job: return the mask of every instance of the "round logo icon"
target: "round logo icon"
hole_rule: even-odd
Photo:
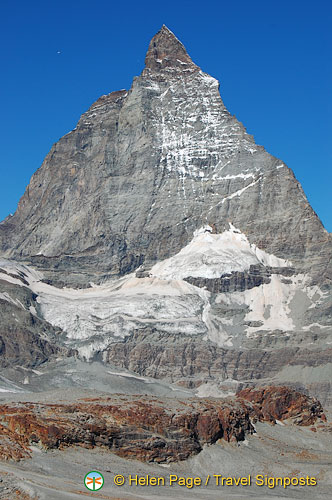
[[[91,472],[87,473],[84,479],[84,483],[87,489],[94,491],[100,490],[103,487],[104,481],[103,475],[98,471],[89,471]]]

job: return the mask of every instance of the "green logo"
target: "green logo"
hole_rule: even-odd
[[[91,472],[87,473],[84,479],[84,483],[87,489],[92,491],[96,491],[101,489],[103,487],[104,481],[103,475],[98,471],[89,471]]]

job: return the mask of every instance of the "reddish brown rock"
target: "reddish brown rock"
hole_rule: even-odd
[[[322,406],[318,400],[309,397],[299,392],[292,390],[284,386],[278,387],[270,386],[255,389],[249,388],[238,392],[237,396],[246,400],[254,404],[254,411],[257,417],[261,421],[270,421],[291,419],[296,425],[311,425],[319,418],[324,421],[326,421]]]
[[[30,451],[28,446],[29,442],[28,438],[12,431],[6,427],[0,424],[0,460],[13,460],[18,461],[24,458],[30,458]]]
[[[255,432],[250,419],[273,422],[277,419],[290,419],[299,425],[312,425],[321,416],[323,411],[319,402],[285,387],[268,387],[255,390],[247,389],[240,392],[236,398],[216,399],[190,399],[183,401],[164,398],[162,402],[154,397],[113,395],[108,398],[79,400],[73,403],[50,404],[34,403],[13,403],[0,406],[0,455],[5,458],[10,458],[18,460],[29,456],[28,445],[33,443],[48,449],[61,448],[74,445],[90,448],[98,446],[105,447],[124,458],[133,458],[144,461],[165,462],[184,460],[193,455],[199,453],[205,444],[212,444],[220,439],[237,442],[245,439],[245,435]]]
[[[85,447],[104,446],[121,456],[140,460],[161,462],[183,460],[199,452],[204,444],[216,442],[221,437],[228,441],[241,439],[244,434],[253,431],[248,410],[238,401],[219,402],[215,401],[189,400],[185,402],[171,400],[162,402],[155,398],[142,398],[113,396],[99,401],[79,401],[73,404],[42,404],[38,403],[7,405],[0,406],[0,419],[3,424],[13,435],[33,443],[37,443],[47,449],[56,448],[77,444]]]

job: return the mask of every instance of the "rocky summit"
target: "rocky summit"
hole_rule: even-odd
[[[32,178],[14,214],[0,223],[0,357],[2,391],[22,391],[37,390],[36,378],[42,379],[51,362],[53,374],[57,363],[85,362],[89,373],[91,362],[116,367],[141,380],[156,379],[166,384],[173,384],[198,396],[224,396],[254,385],[288,385],[319,398],[324,405],[331,405],[332,258],[332,239],[309,204],[300,184],[289,167],[265,151],[226,108],[220,96],[218,81],[204,72],[193,62],[182,44],[168,28],[163,26],[150,42],[141,76],[135,77],[131,89],[116,91],[101,97],[83,114],[75,128],[56,143]],[[59,371],[48,387],[60,387],[63,374]],[[80,384],[72,369],[71,384]]]
[[[194,231],[208,224],[213,226],[217,235],[227,230],[229,221],[261,249],[282,259],[289,259],[300,272],[307,272],[317,280],[331,283],[331,238],[310,206],[299,183],[290,169],[281,161],[271,156],[248,135],[244,127],[225,107],[219,93],[219,84],[192,62],[184,47],[165,26],[151,41],[146,57],[146,65],[141,75],[134,79],[131,89],[113,92],[97,100],[81,118],[76,128],[53,146],[40,169],[34,174],[14,216],[7,218],[1,225],[1,251],[3,256],[31,264],[52,276],[52,281],[78,286],[101,282],[108,277],[120,277],[134,271],[141,265],[148,266],[175,255],[192,240]]]

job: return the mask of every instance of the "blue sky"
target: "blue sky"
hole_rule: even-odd
[[[329,0],[229,1],[163,1],[115,2],[102,0],[12,1],[2,0],[0,5],[1,71],[0,88],[1,92],[0,149],[1,180],[0,187],[0,221],[14,211],[32,174],[40,165],[53,143],[76,126],[80,115],[101,95],[116,90],[130,87],[133,77],[142,71],[148,43],[164,22],[184,44],[195,63],[221,82],[220,91],[227,108],[242,122],[258,143],[293,169],[310,202],[327,229],[332,233],[331,187],[332,133],[332,85],[331,48],[332,4]]]

